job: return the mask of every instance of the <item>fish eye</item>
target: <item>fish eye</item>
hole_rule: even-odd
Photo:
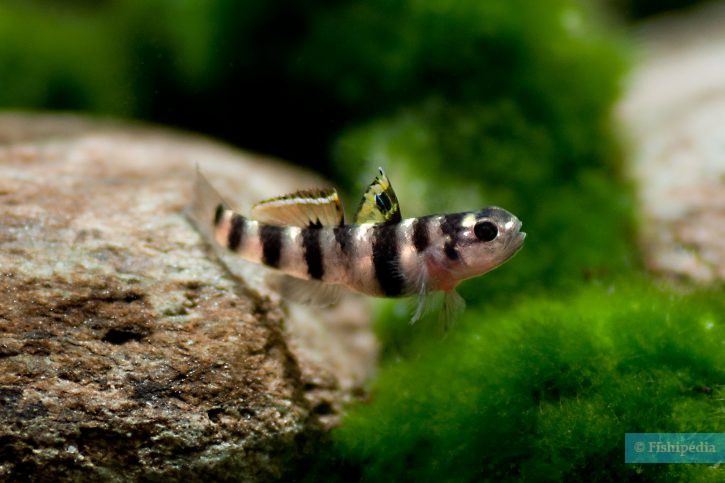
[[[495,239],[498,234],[498,230],[495,224],[489,221],[478,222],[474,227],[474,232],[476,236],[479,240],[487,242]]]

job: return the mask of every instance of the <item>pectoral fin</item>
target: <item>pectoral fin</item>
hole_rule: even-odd
[[[417,296],[416,305],[416,309],[410,321],[411,325],[420,319],[425,312],[427,304],[427,300],[429,295],[425,284],[421,285],[421,286]]]
[[[443,308],[441,312],[441,316],[444,328],[446,333],[453,323],[464,311],[466,306],[465,301],[454,288],[445,292],[443,302]]]

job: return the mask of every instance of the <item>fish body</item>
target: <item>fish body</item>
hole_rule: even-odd
[[[417,294],[423,289],[434,291],[451,291],[460,281],[489,271],[505,261],[522,246],[524,236],[519,230],[521,223],[501,208],[492,207],[476,212],[436,215],[406,219],[394,224],[348,224],[337,226],[281,226],[264,223],[245,217],[231,210],[224,210],[214,230],[215,240],[221,245],[238,254],[245,260],[263,264],[296,278],[342,285],[354,291],[373,296],[386,297],[402,297]],[[499,226],[499,236],[487,246],[474,234],[474,226],[482,220]]]
[[[396,195],[382,170],[366,192],[352,224],[346,224],[340,202],[334,190],[303,191],[265,201],[255,206],[249,218],[230,209],[220,200],[214,204],[206,203],[206,212],[201,215],[212,222],[211,232],[217,243],[248,261],[263,264],[298,280],[304,280],[317,286],[342,287],[371,296],[392,297],[419,296],[419,307],[414,319],[420,316],[426,294],[441,291],[452,295],[460,281],[486,273],[512,257],[522,246],[525,236],[521,229],[521,222],[512,214],[502,208],[490,207],[475,211],[402,219]],[[205,192],[213,192],[209,185]]]

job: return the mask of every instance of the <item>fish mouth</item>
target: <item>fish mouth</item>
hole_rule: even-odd
[[[516,230],[511,238],[511,240],[508,245],[510,246],[512,254],[517,252],[522,247],[527,234],[525,232],[521,231],[522,223],[521,221],[517,220]]]
[[[518,251],[523,245],[524,244],[524,240],[526,237],[526,233],[524,232],[518,232],[514,238],[513,239],[511,244],[514,252]]]

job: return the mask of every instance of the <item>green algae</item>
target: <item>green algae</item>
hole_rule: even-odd
[[[469,481],[510,479],[520,481],[571,480],[584,475],[591,481],[612,480],[707,479],[716,473],[711,465],[624,465],[624,432],[718,432],[724,362],[722,314],[725,310],[721,292],[703,292],[687,295],[640,280],[617,280],[606,286],[591,285],[563,298],[532,297],[507,310],[481,308],[470,311],[446,337],[419,339],[406,358],[387,362],[375,382],[369,402],[353,407],[335,436],[335,448],[343,459],[361,468],[364,481]]]

